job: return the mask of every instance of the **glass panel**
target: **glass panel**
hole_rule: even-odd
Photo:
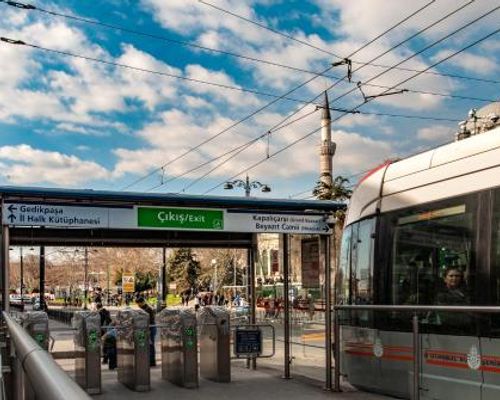
[[[350,274],[351,252],[351,244],[352,226],[345,227],[342,237],[341,252],[339,260],[339,266],[338,271],[336,277],[336,290],[337,304],[349,304],[349,278]]]
[[[390,300],[391,304],[454,305],[470,305],[475,273],[473,248],[474,230],[474,211],[463,201],[459,204],[452,204],[442,207],[424,209],[420,211],[410,210],[393,216],[394,233],[393,237],[391,267],[391,287]],[[442,332],[467,333],[471,327],[471,317],[463,314],[449,313],[432,313],[424,316],[423,322],[432,327],[431,331]],[[394,315],[393,322],[402,322],[406,326],[407,316]]]
[[[373,241],[374,219],[360,221],[358,225],[356,240],[353,241],[353,250],[352,281],[351,286],[352,290],[351,299],[353,304],[373,304],[372,284],[373,266]]]

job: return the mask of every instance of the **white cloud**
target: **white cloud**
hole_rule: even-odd
[[[468,52],[464,52],[451,59],[446,63],[451,64],[460,69],[466,71],[476,74],[486,76],[499,71],[498,63],[491,56],[482,56]],[[433,57],[434,60],[438,60],[443,59],[454,53],[454,51],[448,50],[442,50]]]
[[[442,143],[447,140],[452,140],[453,138],[454,128],[450,128],[449,126],[437,125],[420,129],[417,133],[417,138],[424,141],[438,143]]]
[[[46,151],[34,148],[28,145],[23,144],[16,146],[6,146],[0,147],[0,159],[5,166],[4,171],[6,171],[5,175],[8,181],[14,184],[34,184],[47,183],[59,186],[76,186],[91,181],[102,179],[106,179],[111,176],[105,168],[92,161],[81,160],[75,156],[62,154],[58,152]]]

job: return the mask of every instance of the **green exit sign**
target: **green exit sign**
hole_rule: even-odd
[[[138,227],[164,228],[187,229],[218,230],[224,230],[224,214],[222,210],[200,209],[166,208],[138,207]]]

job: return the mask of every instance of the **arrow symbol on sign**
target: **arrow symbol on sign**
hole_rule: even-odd
[[[11,213],[12,213],[17,210],[17,206],[16,208],[13,204],[9,206],[8,209]]]
[[[328,225],[325,224],[323,230],[325,232],[329,232],[330,228],[329,229]]]
[[[11,214],[6,218],[9,219],[12,224],[16,219],[16,216],[12,214]]]

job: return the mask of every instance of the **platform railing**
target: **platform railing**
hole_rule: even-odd
[[[54,360],[47,351],[43,350],[27,332],[7,313],[3,311],[3,316],[14,352],[18,362],[14,363],[15,368],[23,369],[15,372],[23,374],[29,381],[37,399],[44,400],[88,400],[91,398],[70,377]]]
[[[341,391],[340,384],[340,374],[341,376],[340,366],[340,311],[375,311],[398,312],[413,312],[412,320],[413,368],[413,386],[411,400],[420,400],[420,368],[421,366],[419,332],[419,318],[418,313],[425,312],[445,312],[468,313],[500,313],[500,307],[492,306],[458,306],[396,305],[334,305],[334,358],[335,362],[334,375],[334,391]]]

